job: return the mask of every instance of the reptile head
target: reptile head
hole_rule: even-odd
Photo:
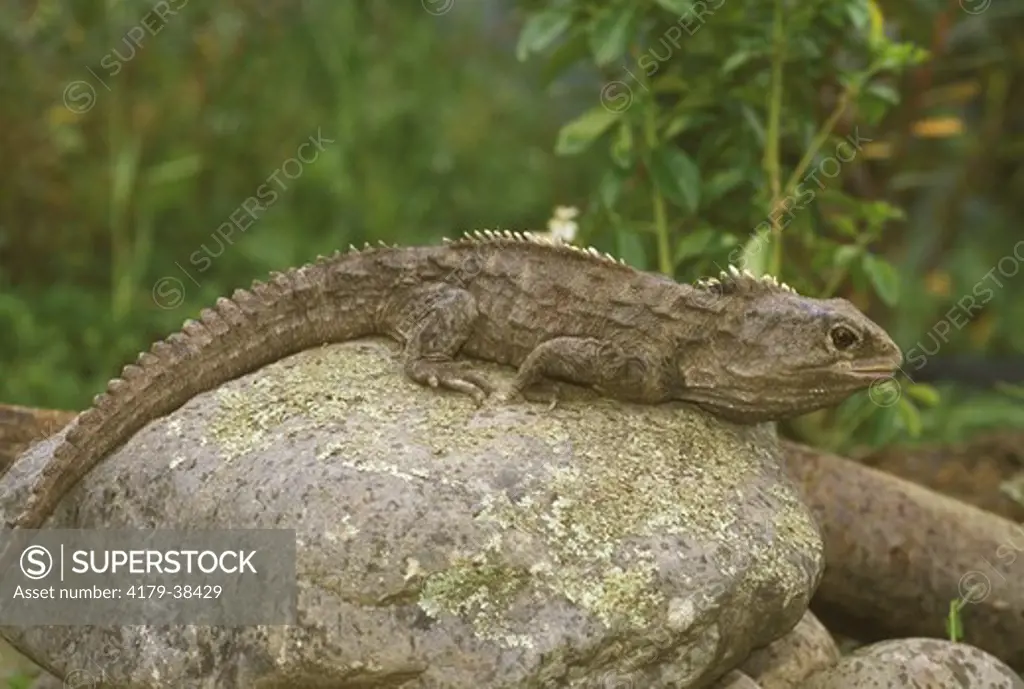
[[[788,418],[838,404],[856,392],[892,377],[902,362],[902,352],[885,331],[845,299],[815,299],[801,296],[772,279],[732,274],[700,285],[703,296],[717,300],[722,325],[700,343],[683,343],[678,361],[682,387],[680,398],[697,404],[721,416],[738,422],[753,423]]]

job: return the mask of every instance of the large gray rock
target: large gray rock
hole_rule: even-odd
[[[629,406],[585,395],[557,406],[488,404],[478,410],[467,396],[421,388],[403,377],[392,345],[366,340],[307,351],[195,398],[175,413],[150,424],[101,464],[65,500],[48,527],[296,528],[298,541],[298,624],[247,628],[66,627],[0,628],[18,648],[60,676],[84,667],[102,667],[106,680],[117,687],[383,687],[426,688],[531,687],[707,687],[757,648],[785,634],[798,623],[823,572],[823,547],[814,522],[780,469],[773,428],[727,425],[685,405]],[[51,439],[25,455],[0,483],[0,514],[11,515],[54,444]],[[498,380],[508,380],[508,370],[480,365]]]

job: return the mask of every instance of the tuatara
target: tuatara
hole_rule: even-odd
[[[653,404],[673,400],[693,403],[727,420],[747,424],[778,420],[830,406],[894,372],[902,361],[901,351],[884,331],[845,299],[809,299],[771,277],[756,277],[734,269],[691,285],[633,268],[595,250],[543,240],[528,233],[475,232],[438,246],[353,249],[283,273],[222,299],[127,366],[76,420],[40,475],[23,512],[13,522],[19,528],[39,528],[65,493],[104,457],[150,421],[176,409],[197,394],[306,348],[372,335],[388,335],[403,344],[404,371],[414,382],[468,394],[479,402],[496,390],[457,354],[518,367],[518,375],[504,396],[519,399],[536,382],[559,379],[589,387],[619,400]]]

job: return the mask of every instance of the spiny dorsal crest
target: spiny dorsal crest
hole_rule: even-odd
[[[759,278],[746,270],[741,271],[734,266],[730,265],[727,271],[721,271],[718,278],[706,278],[697,282],[697,287],[714,293],[720,296],[761,293],[778,293],[782,292],[796,294],[794,289],[770,275],[764,275]]]
[[[377,251],[382,249],[389,250],[402,248],[397,244],[389,244],[379,239],[376,246],[366,242],[361,250],[350,243],[347,254],[356,254],[367,253]],[[339,250],[333,255],[333,259],[339,257],[343,252]],[[329,258],[319,257],[321,259],[326,260],[330,260]]]
[[[483,230],[465,232],[461,238],[453,240],[446,237],[442,238],[442,243],[448,245],[476,245],[490,243],[523,243],[550,247],[568,251],[587,256],[597,260],[617,265],[628,266],[625,260],[617,258],[607,253],[603,253],[592,247],[581,247],[570,244],[558,239],[539,235],[529,232],[523,232]],[[397,249],[401,247],[397,244],[389,245],[379,240],[377,247],[367,243],[361,249],[349,244],[348,254],[358,254],[371,252],[383,249]],[[326,261],[331,259],[324,257],[319,257],[317,263]],[[339,251],[334,254],[335,258],[343,253]]]
[[[469,244],[502,243],[522,243],[546,246],[587,256],[596,260],[617,265],[628,266],[625,261],[591,247],[582,247],[567,243],[559,239],[535,234],[530,232],[481,230],[467,232],[459,239],[454,241],[444,237],[443,242],[450,245]]]

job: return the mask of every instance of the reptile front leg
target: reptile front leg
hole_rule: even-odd
[[[486,378],[467,369],[466,365],[452,361],[471,334],[478,315],[475,299],[469,292],[443,282],[421,286],[396,296],[386,309],[382,320],[385,329],[404,342],[403,356],[405,373],[417,383],[435,388],[439,387],[457,391],[472,396],[478,405],[496,389]]]
[[[667,399],[666,370],[659,359],[642,346],[631,347],[628,351],[615,343],[595,338],[561,336],[546,341],[535,347],[522,363],[516,376],[504,395],[509,399],[525,395],[530,386],[546,377],[592,387],[603,395],[617,399],[645,403],[657,403]]]

